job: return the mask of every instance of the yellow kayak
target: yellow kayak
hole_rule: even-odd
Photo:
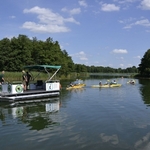
[[[70,83],[70,85],[68,85],[66,89],[68,90],[73,89],[78,89],[83,87],[87,85],[82,81],[84,80],[78,79],[75,81]]]
[[[103,88],[116,87],[120,87],[122,85],[120,84],[103,84],[101,85],[93,85],[90,87],[97,88]]]
[[[68,90],[81,88],[85,86],[85,84],[78,84],[80,85],[75,85],[67,87],[66,89]]]
[[[83,87],[87,85],[83,83],[77,85],[77,86],[82,86]],[[76,85],[75,86],[76,86]]]

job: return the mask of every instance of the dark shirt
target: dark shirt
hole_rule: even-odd
[[[25,72],[22,76],[23,81],[27,80],[26,79],[26,76]]]
[[[4,82],[3,77],[4,79],[4,75],[2,74],[0,74],[0,83]]]
[[[27,79],[27,82],[29,82],[31,78],[31,76],[28,72],[26,75]]]

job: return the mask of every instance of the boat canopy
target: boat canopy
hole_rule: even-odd
[[[56,69],[60,69],[62,67],[60,66],[46,65],[28,65],[30,66],[25,66],[24,69],[35,70],[39,70],[52,69],[50,68]]]
[[[49,81],[54,77],[61,67],[61,66],[47,65],[28,65],[30,66],[25,66],[24,69],[28,69],[29,71],[33,70],[40,71],[38,72],[42,71],[46,71],[48,75],[49,76],[47,81]],[[57,69],[51,77],[50,74],[48,70],[49,69]],[[36,78],[39,74],[35,77]]]

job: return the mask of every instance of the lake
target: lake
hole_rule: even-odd
[[[6,104],[0,103],[0,145],[2,150],[34,150],[32,149],[41,150],[116,150],[150,150],[150,80],[144,80],[135,79],[136,83],[135,85],[127,84],[128,78],[116,78],[117,82],[122,84],[122,87],[108,88],[91,88],[91,85],[98,84],[100,80],[104,83],[108,80],[106,79],[84,79],[86,86],[85,88],[67,91],[65,88],[69,82],[67,81],[62,81],[61,97],[51,99],[47,102],[35,103],[18,105],[13,107]]]

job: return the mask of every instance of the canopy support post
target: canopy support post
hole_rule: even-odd
[[[60,69],[61,68],[57,69],[57,70],[51,77],[48,81],[50,81],[56,74]]]

